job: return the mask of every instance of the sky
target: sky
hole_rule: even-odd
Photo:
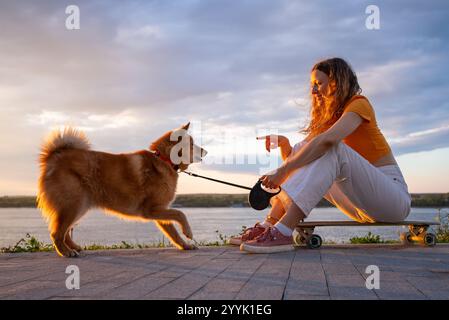
[[[46,135],[53,129],[69,125],[82,129],[90,139],[93,149],[115,153],[130,152],[143,149],[165,132],[191,121],[193,135],[209,152],[203,163],[190,167],[193,172],[252,187],[260,175],[274,167],[268,165],[270,159],[279,161],[279,151],[265,152],[263,142],[255,140],[256,135],[275,133],[286,135],[293,145],[303,138],[298,132],[307,122],[309,111],[309,79],[311,66],[319,60],[337,56],[348,60],[357,74],[363,91],[374,107],[379,125],[391,146],[411,192],[449,192],[449,104],[447,97],[449,86],[449,4],[445,1],[344,1],[254,0],[88,1],[0,0],[0,195],[35,195],[37,188],[39,147]],[[241,193],[245,191],[181,174],[177,193]],[[76,4],[80,11],[80,30],[68,30],[66,8]],[[373,4],[379,8],[379,29],[371,30],[366,27],[366,7]]]

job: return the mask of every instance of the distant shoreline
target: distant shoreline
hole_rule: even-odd
[[[249,207],[247,194],[182,194],[177,196],[171,207]],[[412,207],[437,207],[435,208],[449,207],[449,193],[419,193],[417,194],[412,194]],[[36,196],[0,196],[0,208],[36,208]],[[334,207],[329,202],[324,199],[322,199],[317,207]]]

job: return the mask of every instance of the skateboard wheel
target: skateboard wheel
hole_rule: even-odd
[[[322,238],[318,235],[313,235],[308,239],[307,243],[307,247],[311,249],[316,249],[320,247],[321,247],[322,243]]]
[[[424,237],[423,239],[426,246],[435,246],[437,241],[437,237],[432,233],[427,233]]]
[[[302,245],[301,244],[301,238],[300,234],[297,234],[293,236],[293,241],[296,246]]]
[[[401,233],[400,237],[401,243],[405,245],[409,245],[413,243],[412,239],[411,238],[412,236],[410,232],[404,232],[406,233]]]
[[[297,246],[303,245],[305,242],[305,240],[303,236],[299,233],[295,234],[297,235],[294,235],[293,240],[294,244]]]

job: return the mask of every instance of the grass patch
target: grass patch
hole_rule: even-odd
[[[31,252],[44,252],[53,251],[53,246],[50,244],[45,244],[33,236],[32,237],[28,232],[25,237],[21,239],[14,245],[9,247],[1,248],[0,252],[5,253],[10,253]]]
[[[435,230],[435,234],[437,237],[437,242],[442,243],[449,243],[449,214],[447,211],[439,210],[439,218],[440,226],[438,226]]]
[[[364,236],[358,237],[354,237],[350,238],[350,243],[353,244],[383,244],[396,243],[399,241],[389,240],[385,240],[380,237],[380,235],[376,235],[370,232],[368,232],[368,234]]]
[[[139,249],[154,248],[158,248],[171,247],[171,245],[167,245],[162,242],[158,242],[153,244],[130,244],[124,241],[123,240],[120,244],[108,245],[91,244],[83,247],[83,250],[87,251],[104,250],[125,249]]]
[[[21,239],[14,245],[0,248],[0,253],[12,253],[35,252],[47,252],[54,251],[54,248],[52,244],[47,244],[38,240],[37,238],[27,233],[25,237]],[[131,244],[125,241],[121,241],[121,243],[112,245],[108,245],[92,244],[84,246],[83,250],[87,251],[102,250],[127,249],[137,249],[160,248],[167,248],[174,247],[169,241],[164,238],[160,241],[148,244]],[[221,246],[227,244],[228,237],[216,230],[218,240],[214,241],[209,241],[193,242],[198,246]]]
[[[449,243],[449,226],[447,225],[442,225],[437,228],[435,233],[437,237],[437,242],[440,243]]]

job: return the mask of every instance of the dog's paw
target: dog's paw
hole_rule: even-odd
[[[187,227],[184,231],[183,229],[183,234],[189,239],[193,239],[193,234],[191,229],[190,228],[189,226],[188,229]]]
[[[79,253],[84,250],[82,248],[82,247],[78,245],[74,245],[70,248],[73,250],[74,250]]]
[[[76,258],[80,256],[78,255],[80,255],[78,251],[70,249],[71,250],[67,250],[61,254],[63,256],[69,258]]]
[[[66,246],[59,246],[55,245],[56,252],[57,252],[59,256],[64,257],[70,258],[79,256],[79,252],[70,248]]]
[[[183,250],[196,250],[199,248],[194,244],[187,244],[187,243],[183,245]]]

